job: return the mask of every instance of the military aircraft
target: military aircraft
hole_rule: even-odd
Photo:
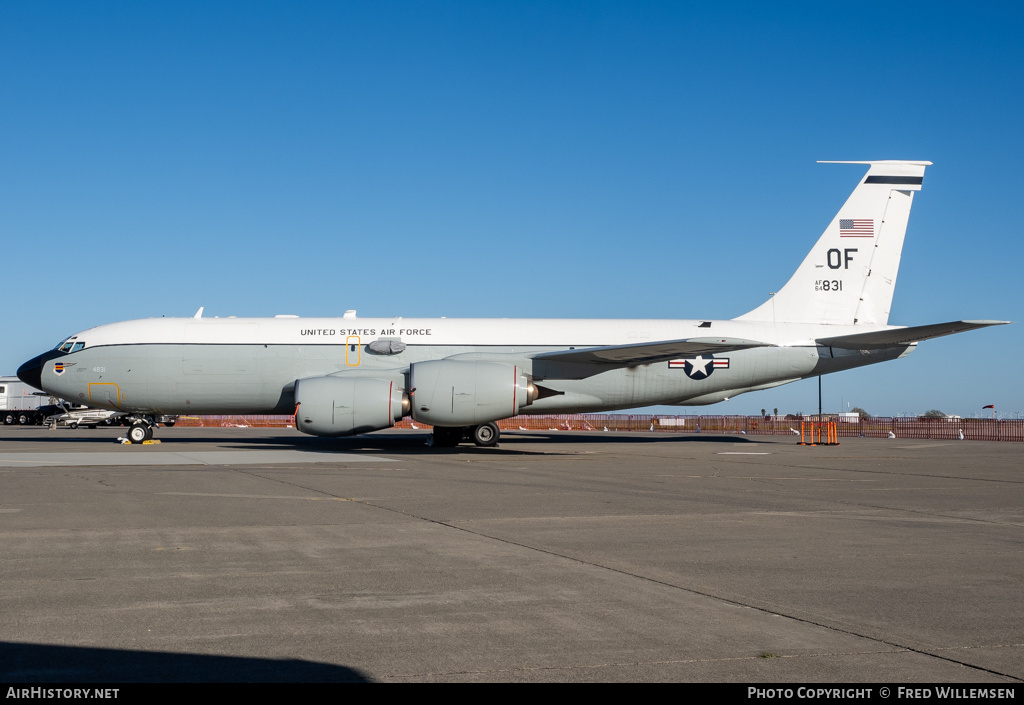
[[[455,446],[467,437],[480,446],[494,445],[500,435],[495,421],[521,414],[597,412],[654,405],[701,405],[819,375],[904,357],[919,341],[1006,322],[976,319],[910,327],[887,325],[913,194],[921,189],[927,161],[859,161],[868,171],[786,284],[760,306],[731,320],[618,320],[357,318],[353,310],[338,318],[208,318],[200,310],[192,318],[155,318],[102,325],[76,334],[19,367],[18,376],[28,384],[70,401],[126,413],[132,418],[129,439],[138,444],[152,437],[155,416],[174,414],[295,414],[297,429],[318,436],[348,436],[388,428],[405,416],[432,427],[435,446]]]

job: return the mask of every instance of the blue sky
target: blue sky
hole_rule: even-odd
[[[0,239],[7,282],[0,368],[3,375],[72,332],[114,321],[165,315],[274,315],[333,316],[355,307],[361,316],[731,318],[753,308],[786,281],[862,175],[860,166],[815,164],[816,160],[910,159],[932,161],[911,216],[890,323],[913,325],[966,318],[1021,320],[1022,110],[1024,12],[1013,4],[769,3],[589,2],[6,2],[0,5]],[[1015,357],[1024,346],[1024,326],[1019,323],[923,343],[909,358],[823,378],[826,411],[850,404],[880,415],[941,410],[968,415],[991,403],[1004,413],[1024,412],[1024,378]],[[810,380],[699,409],[707,413],[816,411],[817,382]]]

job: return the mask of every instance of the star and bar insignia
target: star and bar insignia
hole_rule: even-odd
[[[698,356],[695,358],[669,360],[668,365],[669,369],[683,369],[689,378],[696,380],[700,380],[705,379],[711,375],[715,369],[729,369],[729,358],[717,358],[710,355],[708,356]]]

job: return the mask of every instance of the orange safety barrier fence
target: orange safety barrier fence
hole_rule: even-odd
[[[1011,441],[1024,442],[1024,419],[964,419],[948,418],[876,417],[850,421],[835,417],[803,417],[691,415],[555,414],[549,415],[524,415],[498,421],[498,427],[504,431],[531,431],[546,432],[563,431],[697,433],[756,435],[788,435],[801,436],[801,427],[806,424],[813,425],[816,436],[821,445],[837,445],[841,437]],[[177,425],[191,427],[294,427],[294,416],[258,415],[221,415],[217,416],[178,416]],[[396,423],[396,428],[430,430],[430,426],[416,422],[407,417]]]

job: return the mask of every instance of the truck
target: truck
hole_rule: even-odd
[[[0,381],[0,421],[5,425],[40,425],[49,417],[64,411],[58,404],[57,400],[46,393],[26,384],[16,377],[12,376],[1,376]]]

